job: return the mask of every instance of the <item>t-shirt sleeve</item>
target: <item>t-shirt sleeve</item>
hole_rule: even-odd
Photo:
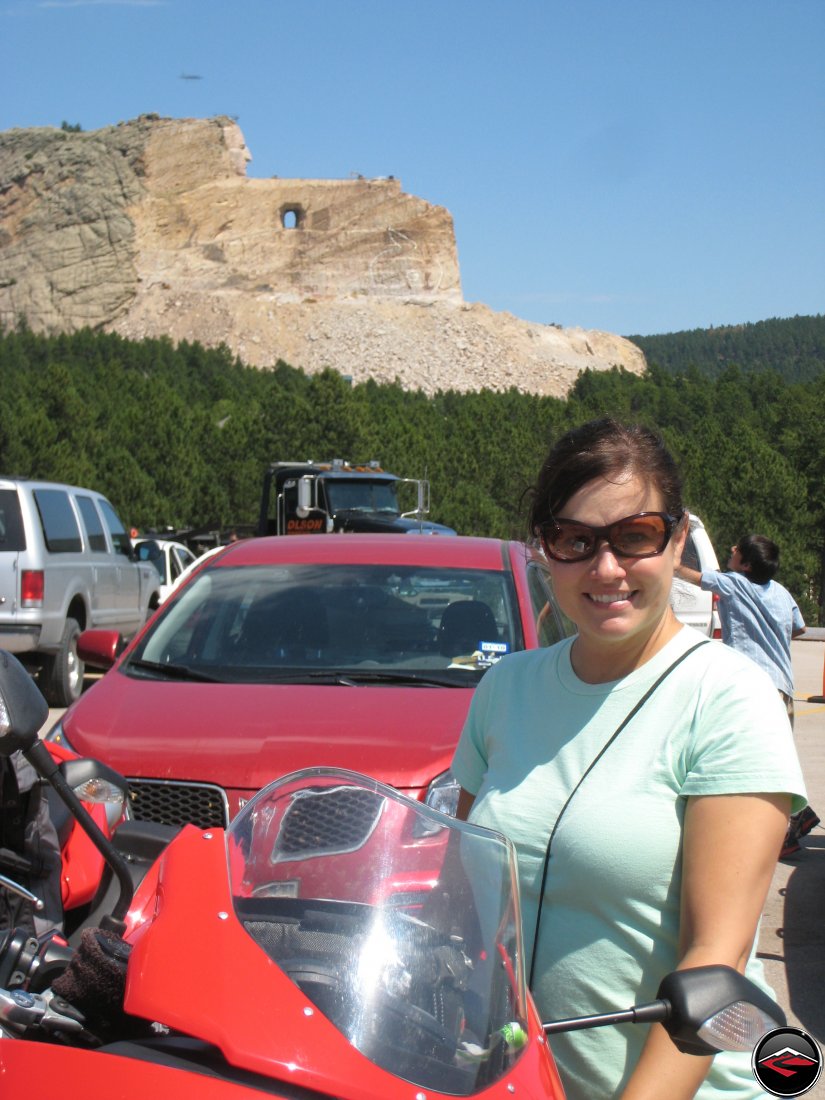
[[[703,590],[712,592],[720,596],[728,596],[732,595],[735,589],[735,581],[732,579],[734,575],[721,572],[719,571],[712,570],[702,572],[700,582],[700,586]]]
[[[484,718],[487,708],[487,699],[495,678],[491,669],[484,676],[474,691],[470,706],[452,761],[451,770],[461,786],[471,794],[475,796],[480,788],[484,777],[488,769],[488,758],[484,738]]]
[[[720,667],[708,669],[702,685],[702,699],[697,711],[691,738],[685,750],[683,780],[680,793],[685,796],[714,794],[783,793],[792,795],[792,813],[802,809],[807,801],[804,782],[785,707],[778,693],[767,676],[742,658],[723,660]]]
[[[802,615],[797,605],[794,603],[792,610],[792,627],[794,634],[806,630],[806,625]]]

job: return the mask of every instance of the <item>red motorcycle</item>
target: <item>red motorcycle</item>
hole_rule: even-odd
[[[125,778],[98,760],[80,757],[56,742],[48,742],[48,750],[65,784],[72,790],[109,844],[98,845],[72,812],[53,786],[48,787],[50,817],[56,829],[61,853],[61,891],[63,910],[63,932],[69,943],[76,945],[84,928],[98,923],[103,914],[110,912],[116,902],[121,889],[135,888],[163,849],[180,830],[176,827],[133,820],[129,814],[129,787]],[[111,847],[117,854],[112,861]]]
[[[547,1035],[565,1029],[659,1019],[684,1049],[752,1048],[764,1031],[782,1021],[781,1009],[732,969],[711,966],[668,976],[656,1001],[613,1014],[542,1025],[526,987],[513,847],[500,835],[447,817],[363,775],[312,767],[265,786],[225,830],[185,827],[159,858],[129,904],[125,895],[99,928],[85,930],[77,954],[45,992],[31,992],[24,974],[15,986],[0,989],[0,1044],[0,1073],[6,1091],[36,1084],[69,1100],[86,1100],[91,1082],[104,1076],[119,1097],[137,1100],[151,1094],[201,1100],[240,1100],[258,1094],[290,1100],[437,1100],[440,1096],[564,1100]],[[0,753],[20,748],[37,767],[47,751],[33,734],[43,722],[33,710],[30,681],[0,655]]]

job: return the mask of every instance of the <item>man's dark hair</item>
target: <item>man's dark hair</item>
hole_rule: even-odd
[[[765,536],[754,534],[749,534],[741,538],[737,544],[742,564],[749,566],[747,575],[755,584],[764,584],[773,578],[779,567],[779,548],[774,542]]]

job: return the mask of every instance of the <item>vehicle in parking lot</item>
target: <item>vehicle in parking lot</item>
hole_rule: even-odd
[[[23,478],[0,477],[0,647],[14,654],[30,668],[39,670],[39,685],[51,706],[66,707],[81,694],[84,670],[77,654],[77,637],[86,627],[110,628],[130,637],[143,625],[150,609],[158,605],[160,583],[156,568],[136,558],[127,530],[110,502],[101,493],[71,485]]]
[[[161,602],[166,600],[182,585],[188,580],[191,575],[205,563],[209,559],[224,549],[225,544],[219,544],[212,547],[195,557],[181,572],[172,582],[165,593],[162,597]]]
[[[255,791],[274,778],[303,766],[343,767],[366,773],[442,809],[453,805],[458,789],[448,769],[474,688],[489,665],[512,651],[551,644],[575,629],[558,610],[541,553],[521,543],[477,538],[399,538],[395,535],[352,534],[313,539],[257,538],[235,543],[198,568],[104,676],[65,715],[50,734],[80,753],[102,759],[129,778],[134,816],[170,824],[195,823],[203,827],[225,824]],[[92,664],[112,664],[118,635],[98,630],[82,637],[80,650]]]
[[[152,536],[135,541],[135,550],[140,560],[148,560],[154,565],[160,576],[159,602],[163,602],[168,597],[185,570],[197,560],[196,556],[188,547],[174,540],[158,539]]]
[[[721,629],[716,604],[716,596],[674,576],[671,592],[671,606],[680,621],[695,628],[707,636],[721,637]],[[691,513],[689,517],[689,530],[682,555],[682,564],[700,572],[719,569],[716,553],[704,524],[699,517]]]

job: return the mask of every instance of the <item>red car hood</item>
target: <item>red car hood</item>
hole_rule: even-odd
[[[312,766],[338,766],[371,775],[401,790],[421,789],[448,767],[472,696],[472,688],[365,686],[183,684],[132,679],[112,669],[64,714],[63,727],[70,746],[81,755],[98,758],[126,776],[211,782],[228,789],[254,792],[272,780],[294,770]]]

